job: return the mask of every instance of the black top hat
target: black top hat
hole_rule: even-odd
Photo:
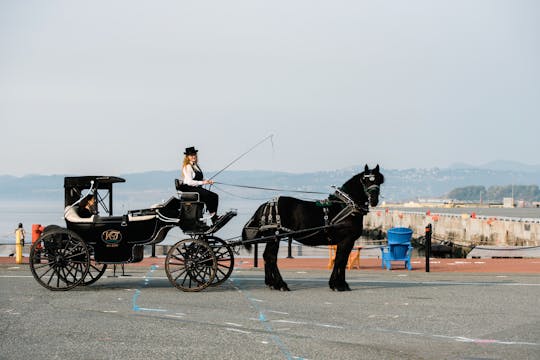
[[[184,155],[196,155],[198,152],[199,151],[194,148],[196,147],[189,147],[185,149]]]

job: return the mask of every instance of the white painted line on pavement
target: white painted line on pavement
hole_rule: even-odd
[[[244,334],[251,334],[251,332],[237,329],[233,328],[226,328],[226,330],[234,332],[236,332]]]
[[[228,325],[236,327],[243,327],[243,325],[235,323],[227,322],[224,323],[227,325]]]
[[[278,311],[266,310],[267,313],[273,313],[285,315],[289,315],[289,313],[285,312]]]

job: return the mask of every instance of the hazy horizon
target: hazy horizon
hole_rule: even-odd
[[[519,161],[505,160],[495,160],[483,164],[455,163],[445,167],[439,166],[411,168],[387,168],[380,164],[381,169],[400,171],[412,169],[424,170],[435,169],[481,169],[500,170],[495,166],[489,167],[492,165],[510,163],[515,166],[525,166],[526,168],[520,171],[527,172],[531,171],[531,168],[540,171],[540,163],[536,164],[527,164]],[[118,173],[105,173],[101,172],[91,173],[87,172],[75,173],[34,173],[18,174],[0,173],[0,176],[26,177],[33,176],[55,176],[64,175],[68,176],[99,175],[106,175],[110,176],[135,174],[153,172],[172,172],[177,171],[180,173],[179,169],[149,169],[147,170]],[[305,174],[330,171],[342,171],[352,169],[361,169],[366,164],[355,164],[357,165],[346,166],[342,168],[330,169],[317,169],[310,171],[293,171],[273,170],[258,168],[249,169],[233,168],[229,168],[224,171],[253,172],[272,172],[290,174]],[[221,170],[221,169],[204,169],[205,174],[211,175]],[[368,164],[371,169],[378,164]],[[513,168],[508,171],[516,171],[519,169]]]

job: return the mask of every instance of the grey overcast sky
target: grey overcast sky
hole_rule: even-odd
[[[178,168],[184,147],[193,145],[200,149],[202,169],[217,170],[269,134],[274,134],[273,148],[268,141],[234,165],[231,169],[259,169],[298,172],[347,167],[365,163],[378,163],[387,168],[445,167],[457,162],[476,164],[503,159],[539,165],[540,107],[540,1],[508,0],[380,0],[332,0],[106,1],[38,1],[0,0],[0,119],[2,132],[0,174],[113,174]]]

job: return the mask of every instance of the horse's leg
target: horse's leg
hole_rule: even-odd
[[[275,270],[274,272],[272,268],[277,267],[276,261],[277,263],[277,256],[274,256],[271,249],[270,248],[270,243],[267,243],[264,250],[263,254],[265,273],[265,284],[270,287],[273,284],[274,280],[273,281]]]
[[[283,280],[277,266],[277,258],[279,247],[279,241],[272,241],[267,243],[264,251],[263,256],[265,263],[265,284],[271,288],[278,290],[289,291],[287,284]]]
[[[347,239],[338,243],[333,271],[330,278],[329,282],[329,286],[332,290],[343,291],[350,291],[350,288],[345,279],[345,274],[346,268],[350,254],[354,245],[354,239]]]

